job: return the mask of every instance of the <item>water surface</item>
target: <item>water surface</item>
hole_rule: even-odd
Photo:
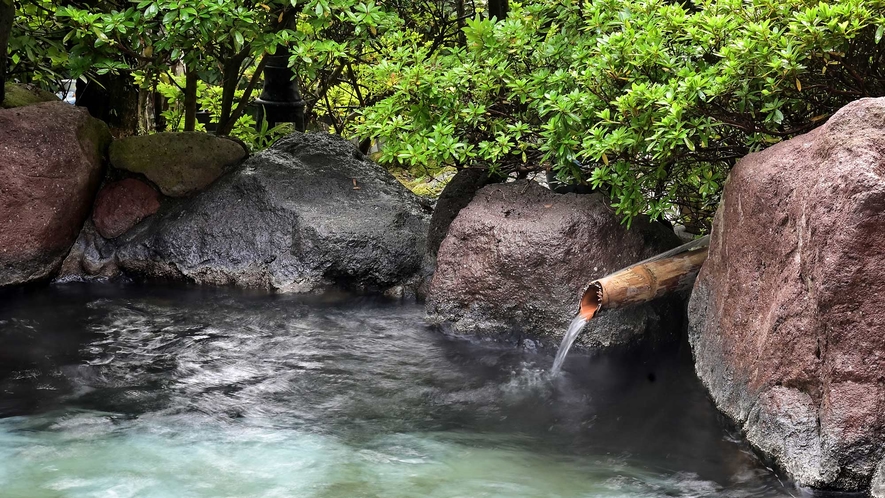
[[[650,497],[789,497],[789,490],[725,427],[692,372],[689,352],[683,347],[633,354],[584,355],[572,352],[558,376],[549,376],[553,355],[446,337],[425,325],[421,306],[344,295],[301,297],[190,288],[69,284],[34,291],[0,294],[0,496],[11,497]]]

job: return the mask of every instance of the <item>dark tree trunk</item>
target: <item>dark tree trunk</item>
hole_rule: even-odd
[[[509,8],[508,4],[508,0],[488,0],[488,14],[490,19],[495,18],[500,21],[506,19]]]
[[[184,131],[194,131],[196,123],[197,97],[197,87],[198,77],[196,71],[188,70],[186,74],[186,79],[184,101],[185,112],[184,119]]]
[[[465,22],[465,11],[464,0],[456,0],[456,20],[458,29],[457,33],[457,37],[458,45],[462,47],[466,47],[466,37],[464,32]],[[445,31],[445,28],[442,29]]]
[[[7,47],[14,16],[14,7],[11,0],[0,0],[0,104],[5,98],[5,90],[7,54]]]
[[[154,122],[155,130],[158,132],[166,131],[168,127],[168,123],[163,114],[163,112],[168,110],[169,106],[167,99],[163,95],[158,92],[152,94],[153,96]]]
[[[221,108],[218,123],[218,134],[227,134],[234,127],[231,119],[236,90],[239,83],[240,73],[240,69],[249,52],[244,50],[239,54],[232,57],[225,62],[223,67],[222,82],[222,97]]]
[[[84,83],[81,78],[77,80],[77,106],[86,107],[92,116],[105,121],[108,125],[112,134],[116,139],[137,134],[139,121],[139,89],[128,74],[106,74]]]
[[[147,134],[157,131],[157,123],[156,119],[157,111],[155,107],[156,99],[154,89],[144,88],[139,92],[139,134]]]
[[[268,59],[267,53],[260,60],[250,81],[244,91],[237,106],[231,112],[223,127],[222,128],[220,120],[214,131],[218,135],[229,135],[232,130],[235,123],[244,113],[251,98],[251,96],[263,72]]]

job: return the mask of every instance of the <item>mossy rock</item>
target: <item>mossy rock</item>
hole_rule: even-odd
[[[110,147],[109,154],[112,166],[132,172],[142,174],[159,187],[163,194],[172,197],[187,196],[205,188],[226,172],[241,162],[248,155],[241,145],[231,140],[200,132],[171,133],[171,132],[129,137],[115,141]]]
[[[5,109],[26,106],[40,103],[60,100],[56,95],[31,84],[8,83],[5,84],[5,98],[0,107]]]

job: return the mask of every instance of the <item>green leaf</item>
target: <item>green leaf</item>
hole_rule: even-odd
[[[693,142],[687,137],[683,137],[683,140],[687,148],[691,151],[695,151],[695,146]]]

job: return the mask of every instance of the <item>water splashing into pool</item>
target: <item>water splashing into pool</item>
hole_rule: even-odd
[[[572,355],[568,370],[553,378],[547,371],[550,356],[487,343],[472,343],[441,335],[424,324],[422,307],[343,295],[300,297],[218,290],[112,285],[68,285],[0,295],[0,492],[4,497],[50,498],[113,497],[474,497],[687,497],[788,497],[782,484],[723,426],[694,374],[688,350],[594,356]]]

